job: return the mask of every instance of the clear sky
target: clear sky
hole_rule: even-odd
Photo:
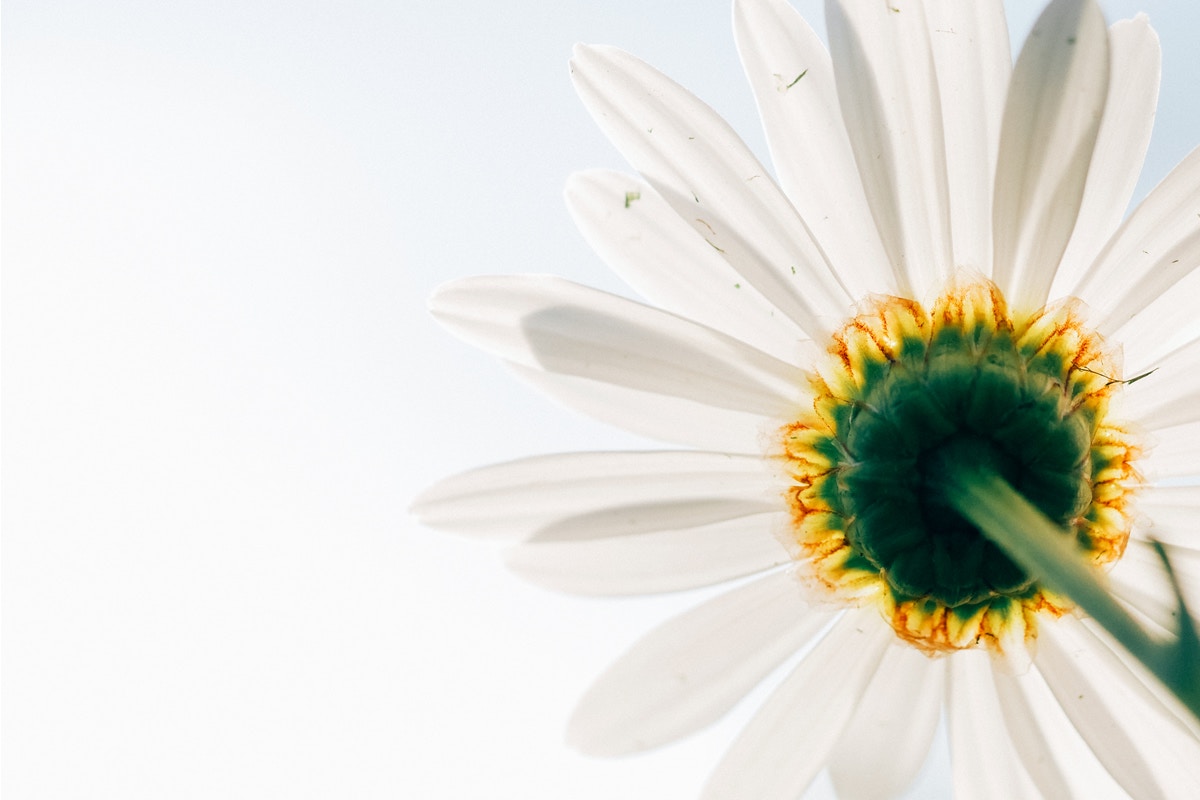
[[[641,633],[706,593],[654,599],[592,600],[563,597],[523,585],[504,571],[493,547],[423,530],[405,512],[410,497],[439,475],[536,452],[647,445],[552,405],[432,324],[423,300],[436,284],[470,273],[541,271],[624,292],[576,233],[560,199],[564,178],[576,168],[625,166],[573,96],[565,65],[574,41],[618,44],[658,66],[720,110],[765,160],[766,148],[731,38],[729,2],[648,0],[461,3],[403,0],[183,0],[10,0],[3,5],[4,511],[4,796],[46,798],[691,798],[752,707],[744,705],[714,729],[651,755],[612,762],[583,759],[560,744],[565,717],[592,677]],[[1165,64],[1159,116],[1138,198],[1200,140],[1200,5],[1173,0],[1102,2],[1111,21],[1145,9],[1162,36]],[[912,797],[949,795],[945,751],[936,751]],[[1013,39],[1020,42],[1042,4],[1009,1]],[[822,30],[821,2],[804,0],[800,10]]]

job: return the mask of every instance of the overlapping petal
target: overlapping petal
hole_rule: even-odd
[[[996,177],[994,215],[994,280],[1016,308],[1031,311],[1045,304],[1053,277],[1053,266],[1059,262],[1074,230],[1108,93],[1109,73],[1108,32],[1101,12],[1092,0],[1054,0],[1040,17],[1023,48],[1014,69],[1004,115]]]
[[[565,193],[568,208],[588,243],[627,284],[657,306],[733,336],[790,363],[798,363],[799,342],[807,338],[801,329],[736,272],[729,262],[675,212],[648,184],[636,177],[608,171],[594,170],[570,176]]]
[[[772,474],[761,457],[686,451],[660,451],[652,452],[588,452],[535,456],[475,469],[440,481],[416,497],[410,509],[428,526],[508,541],[526,537],[564,519],[612,509],[624,510],[629,525],[676,510],[687,511],[686,522],[695,525],[722,521],[781,508],[779,499],[772,496]]]
[[[888,647],[880,664],[863,694],[856,712],[843,732],[829,763],[830,774],[839,796],[869,800],[895,797],[911,783],[923,765],[941,717],[941,698],[943,691],[944,662],[934,661],[910,646],[897,642]]]
[[[1055,697],[1083,738],[1116,781],[1134,797],[1167,799],[1188,796],[1200,779],[1200,743],[1176,722],[1148,704],[1144,695],[1123,671],[1114,654],[1105,657],[1103,650],[1079,622],[1068,617],[1057,624],[1044,626],[1039,635],[1038,666]]]
[[[551,276],[484,276],[459,280],[440,287],[430,300],[431,313],[445,326],[464,339],[504,359],[526,366],[691,400],[720,408],[774,417],[787,407],[802,376],[798,369],[719,332],[661,310]]]
[[[777,666],[807,644],[831,619],[831,611],[810,608],[801,600],[795,580],[788,572],[776,572],[719,596],[649,632],[604,672],[582,699],[568,726],[568,742],[579,749],[595,755],[617,755],[643,750],[680,738],[718,719]]]
[[[955,797],[967,800],[999,800],[1040,797],[1023,765],[1003,724],[997,724],[1003,714],[992,678],[993,665],[987,653],[976,650],[954,654],[947,667],[946,702]]]
[[[990,276],[992,263],[992,193],[1004,107],[1012,69],[1008,29],[1001,0],[981,0],[965,3],[954,0],[926,0],[925,10],[938,87],[945,147],[947,183],[954,267]]]
[[[507,566],[528,582],[562,592],[587,595],[625,595],[670,592],[716,584],[785,564],[790,559],[771,532],[786,523],[786,512],[769,512],[704,523],[694,522],[698,510],[687,505],[658,509],[656,515],[645,514],[630,524],[628,509],[612,509],[564,519],[540,531],[532,540],[509,548],[504,555]]]
[[[1168,298],[1178,320],[1184,322],[1195,318],[1195,297],[1168,292],[1200,265],[1200,151],[1199,147],[1188,155],[1136,208],[1099,255],[1096,262],[1074,289],[1073,294],[1086,298],[1094,310],[1093,320],[1101,334],[1113,335],[1158,298]]]
[[[709,779],[701,796],[706,800],[739,800],[750,797],[760,800],[794,800],[821,770],[880,663],[893,634],[872,609],[848,611],[776,689],[740,735]]]
[[[873,217],[893,266],[902,295],[919,298],[942,283],[954,270],[943,118],[929,28],[922,2],[863,3],[850,0],[827,0],[826,15],[839,101]]]
[[[734,32],[743,65],[756,99],[780,184],[843,280],[852,297],[863,297],[873,292],[895,292],[897,288],[877,230],[868,222],[872,216],[859,176],[851,144],[841,117],[830,54],[812,29],[785,0],[736,0],[734,4]]]
[[[822,338],[847,311],[852,299],[794,207],[729,125],[707,105],[645,63],[615,48],[578,46],[572,61],[572,76],[579,95],[600,126],[630,162],[691,227],[743,277],[813,338]]]
[[[1123,20],[1112,25],[1109,32],[1111,72],[1108,94],[1075,227],[1055,275],[1051,297],[1062,295],[1079,281],[1121,221],[1129,205],[1149,144],[1157,103],[1161,69],[1161,51],[1158,38],[1144,14],[1132,20]]]

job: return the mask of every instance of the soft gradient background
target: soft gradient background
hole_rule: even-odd
[[[474,272],[551,271],[621,292],[574,230],[559,197],[570,170],[623,164],[573,96],[565,65],[573,41],[614,43],[641,55],[712,103],[766,157],[752,101],[735,55],[726,0],[484,3],[224,0],[72,2],[12,0],[3,4],[4,512],[4,795],[8,798],[690,798],[751,709],[743,706],[718,727],[651,755],[611,763],[580,758],[560,744],[565,717],[588,681],[632,640],[703,593],[659,599],[589,600],[557,596],[520,584],[504,571],[493,547],[423,530],[406,515],[408,499],[439,475],[540,451],[643,446],[642,442],[557,408],[436,327],[424,311],[424,298],[437,283]],[[1103,2],[1111,20],[1145,8],[1163,37],[1165,72],[1158,124],[1138,198],[1200,139],[1200,7],[1191,2]],[[911,796],[948,797],[948,762],[942,743]],[[1009,2],[1014,42],[1022,39],[1041,3]],[[822,29],[821,3],[807,0],[800,9]]]

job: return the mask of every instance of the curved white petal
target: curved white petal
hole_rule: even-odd
[[[1136,688],[1142,693],[1151,707],[1157,706],[1185,732],[1189,732],[1193,738],[1200,740],[1200,722],[1184,703],[1150,673],[1146,666],[1136,659],[1093,619],[1084,617],[1080,621],[1085,632],[1097,641],[1097,646],[1102,652],[1115,658],[1114,668],[1118,673],[1125,671],[1141,685]],[[1171,634],[1175,633],[1174,629],[1168,629]]]
[[[803,602],[795,579],[789,571],[778,571],[714,598],[649,632],[604,672],[582,698],[568,725],[568,744],[591,755],[614,756],[644,750],[686,736],[721,717],[773,669],[808,643],[830,620],[831,612],[811,608]]]
[[[1034,668],[1018,675],[994,670],[993,675],[1000,705],[1010,739],[1028,773],[1044,798],[1084,798],[1095,800],[1128,798],[1126,793],[1114,782],[1083,741],[1055,699],[1038,671]]]
[[[1178,601],[1160,556],[1149,542],[1140,538],[1133,538],[1129,542],[1121,559],[1114,565],[1109,574],[1114,593],[1166,630],[1173,632],[1178,628]],[[1163,541],[1173,572],[1188,605],[1194,610],[1200,600],[1200,550]]]
[[[505,564],[522,579],[553,590],[583,595],[618,595],[668,592],[710,585],[762,571],[789,562],[788,553],[773,533],[788,522],[787,511],[762,513],[703,524],[689,524],[688,513],[677,507],[675,521],[659,518],[644,521],[651,527],[629,525],[619,509],[558,521],[526,543],[516,545],[504,552]],[[686,527],[671,528],[672,523]]]
[[[925,6],[942,110],[954,265],[982,275],[991,275],[992,256],[992,196],[1003,113],[1012,66],[1006,18],[1002,0],[977,0],[965,3],[958,0],[926,0]]]
[[[1160,488],[1149,487],[1139,492],[1138,498],[1139,523],[1133,532],[1140,538],[1157,540],[1167,544],[1200,551],[1200,486],[1174,486]]]
[[[896,274],[901,293],[920,299],[952,273],[951,230],[941,105],[923,4],[914,0],[864,3],[859,0],[826,0],[826,17],[840,105],[872,214]]]
[[[792,800],[801,794],[823,766],[877,669],[887,644],[894,640],[894,634],[873,609],[854,609],[846,613],[766,701],[735,742],[704,786],[702,800]]]
[[[734,34],[741,60],[758,104],[772,158],[781,185],[854,298],[897,290],[887,256],[875,227],[867,222],[871,217],[848,136],[840,112],[831,59],[823,43],[796,10],[784,0],[734,0]]]
[[[1122,393],[1122,413],[1126,418],[1137,420],[1140,426],[1148,430],[1155,430],[1200,420],[1200,338],[1150,364],[1147,370],[1139,370],[1139,375],[1152,369],[1153,373],[1125,387]],[[1135,374],[1127,373],[1129,378]]]
[[[1116,332],[1200,265],[1200,177],[1200,152],[1200,147],[1190,153],[1138,206],[1103,249],[1094,265],[1081,280],[1073,293],[1092,305],[1097,329],[1106,336]],[[1191,295],[1175,298],[1195,317],[1195,296]]]
[[[1151,446],[1145,460],[1138,463],[1148,478],[1155,481],[1196,476],[1200,476],[1200,422],[1191,422],[1155,431],[1149,442]]]
[[[1138,681],[1119,667],[1119,661],[1075,619],[1067,617],[1039,629],[1037,666],[1072,723],[1113,777],[1134,797],[1167,799],[1194,796],[1200,793],[1200,743],[1180,727],[1177,721],[1148,703]]]
[[[1158,38],[1144,13],[1133,20],[1122,20],[1111,26],[1109,31],[1111,74],[1107,98],[1075,227],[1058,268],[1051,296],[1058,296],[1076,285],[1120,223],[1127,209],[1140,173],[1149,143],[1156,109],[1161,71],[1161,50]]]
[[[1076,223],[1108,91],[1109,68],[1108,35],[1103,16],[1093,0],[1054,0],[1040,17],[1026,41],[1014,69],[1004,116],[996,178],[994,217],[995,245],[994,279],[1018,310],[1032,311],[1045,303],[1053,277]]]
[[[992,677],[993,666],[989,654],[978,649],[954,653],[949,660],[946,702],[955,798],[966,800],[1015,800],[1039,797],[1038,793],[1017,755],[1004,723],[1003,714]]]
[[[1020,676],[1013,675],[993,670],[993,677],[1000,709],[1012,743],[1024,767],[1043,796],[1049,798],[1072,796],[1067,779],[1055,754],[1056,742],[1048,741],[1046,732],[1037,717],[1038,709],[1030,695],[1034,690],[1034,679],[1037,674],[1033,669]]]
[[[723,452],[762,454],[764,437],[780,425],[778,419],[720,408],[697,401],[645,391],[575,376],[549,372],[507,363],[517,377],[569,408],[632,433],[673,444]]]
[[[1126,322],[1107,335],[1110,340],[1121,346],[1125,363],[1124,374],[1129,377],[1140,375],[1175,352],[1200,337],[1200,330],[1196,310],[1196,298],[1200,296],[1200,269],[1194,269]]]
[[[884,799],[896,796],[912,782],[924,762],[941,716],[944,669],[944,659],[932,659],[906,643],[896,642],[888,647],[880,664],[863,694],[857,710],[841,736],[829,764],[830,775],[839,796],[863,800]]]
[[[717,331],[654,308],[552,276],[518,275],[465,278],[440,286],[429,300],[434,317],[459,337],[487,351],[518,364],[695,401],[721,408],[772,416],[784,412],[803,379],[800,370]]]
[[[443,479],[420,494],[409,508],[427,526],[498,538],[522,537],[563,518],[594,513],[603,509],[623,509],[632,522],[669,509],[684,507],[700,514],[689,518],[698,523],[717,521],[780,507],[780,487],[775,487],[772,500],[773,475],[764,459],[720,453],[677,451],[593,452],[540,455],[475,469]]]
[[[620,151],[674,209],[752,285],[814,338],[823,338],[835,320],[847,314],[850,298],[794,207],[729,125],[708,106],[642,61],[615,48],[578,46],[570,65],[575,86],[586,107]]]
[[[571,175],[564,190],[567,206],[582,234],[607,265],[637,292],[657,306],[733,336],[792,364],[797,356],[797,342],[806,338],[802,330],[747,282],[647,184],[637,177],[606,170],[592,170]]]

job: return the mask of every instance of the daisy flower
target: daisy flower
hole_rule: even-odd
[[[504,359],[516,373],[561,402],[625,429],[688,449],[546,455],[479,469],[439,482],[413,505],[427,525],[516,541],[506,558],[516,573],[543,586],[592,595],[666,592],[735,581],[730,589],[649,633],[604,673],[582,700],[569,725],[568,741],[588,754],[615,755],[657,747],[715,721],[790,657],[795,663],[716,767],[704,791],[707,798],[796,798],[825,767],[843,797],[888,797],[904,789],[921,767],[940,719],[947,722],[956,794],[966,797],[1200,797],[1200,742],[1196,720],[1099,626],[1009,558],[976,527],[982,508],[956,487],[999,479],[1078,548],[1140,623],[1165,635],[1177,629],[1178,604],[1149,538],[1164,543],[1185,593],[1200,580],[1200,539],[1196,538],[1200,466],[1200,334],[1194,310],[1200,279],[1200,151],[1193,152],[1122,222],[1150,136],[1161,64],[1157,38],[1144,16],[1108,27],[1093,0],[1054,0],[1040,17],[1014,66],[1000,0],[828,0],[829,50],[783,0],[736,0],[735,39],[763,119],[776,172],[769,171],[711,108],[646,64],[615,48],[579,46],[570,67],[584,105],[640,175],[591,170],[571,177],[566,200],[584,236],[645,304],[542,274],[466,278],[438,289],[431,312],[456,335]]]

